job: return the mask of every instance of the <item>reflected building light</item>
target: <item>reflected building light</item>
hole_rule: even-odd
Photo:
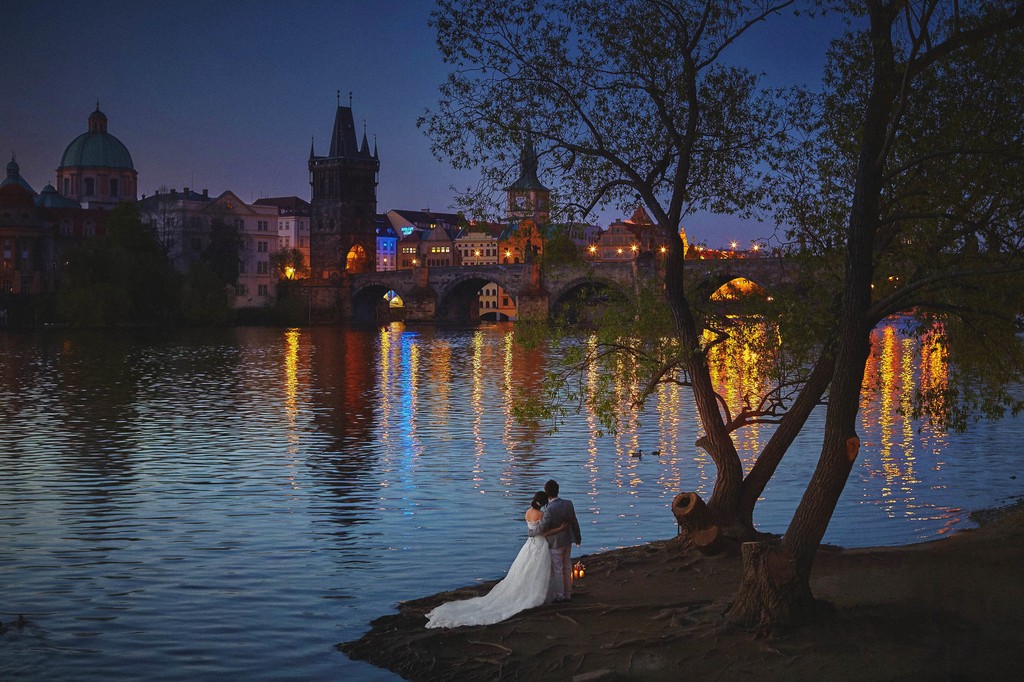
[[[483,458],[486,454],[486,440],[483,433],[484,407],[484,351],[485,345],[482,331],[477,330],[473,336],[471,344],[471,373],[470,406],[473,415],[472,424],[472,431],[474,442],[475,469],[480,467]]]
[[[380,374],[378,382],[380,387],[378,401],[378,405],[380,412],[380,439],[383,446],[382,451],[385,457],[389,457],[392,449],[390,446],[391,438],[390,428],[393,410],[392,405],[392,396],[394,385],[393,355],[395,347],[390,326],[381,327],[379,335],[379,358]]]
[[[296,329],[287,329],[284,334],[284,409],[287,426],[287,453],[292,458],[288,466],[293,469],[297,466],[296,457],[299,453],[301,435],[298,423],[299,407],[298,403],[299,385],[299,349],[300,331]],[[291,488],[297,489],[295,478],[291,476]]]

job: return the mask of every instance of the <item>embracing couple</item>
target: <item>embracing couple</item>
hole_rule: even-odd
[[[549,602],[562,602],[570,600],[572,588],[571,544],[581,544],[581,532],[572,502],[559,497],[559,487],[557,481],[549,480],[543,490],[535,494],[525,514],[528,538],[502,581],[495,585],[487,595],[470,599],[445,603],[428,613],[428,628],[482,625],[500,622],[523,610]]]

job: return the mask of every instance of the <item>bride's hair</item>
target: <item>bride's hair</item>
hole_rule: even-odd
[[[549,499],[547,494],[543,491],[538,491],[534,496],[531,502],[531,507],[535,509],[539,510],[547,504]]]

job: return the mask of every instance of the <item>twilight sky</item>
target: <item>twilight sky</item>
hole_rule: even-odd
[[[437,88],[447,74],[427,23],[433,3],[428,0],[192,1],[35,1],[8,3],[0,16],[0,159],[5,166],[14,152],[24,178],[38,191],[53,181],[65,146],[87,129],[87,118],[98,103],[108,118],[108,131],[127,145],[139,174],[139,196],[164,188],[207,188],[213,196],[230,189],[247,202],[263,197],[295,195],[309,200],[307,161],[312,137],[318,154],[326,154],[339,90],[346,105],[350,90],[358,129],[364,124],[372,146],[375,135],[381,159],[378,209],[452,210],[454,186],[461,189],[474,183],[473,173],[457,173],[431,155],[427,138],[415,127],[416,118],[437,102]],[[838,31],[838,19],[788,19],[757,27],[732,58],[765,72],[775,83],[818,84],[829,38]],[[690,239],[722,247],[735,238],[745,247],[752,239],[771,235],[772,226],[701,214],[684,221]],[[610,212],[596,217],[603,228],[619,214]]]

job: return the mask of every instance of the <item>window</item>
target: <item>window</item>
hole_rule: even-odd
[[[257,264],[257,274],[269,274],[269,263],[266,261],[259,261]]]
[[[109,195],[115,198],[119,196],[118,180],[113,178],[109,180]]]
[[[247,289],[247,285],[239,282],[236,286],[236,295],[240,297],[246,296],[248,291]]]
[[[258,296],[268,296],[268,285],[264,284],[260,284],[258,287]]]
[[[257,241],[257,252],[264,253],[268,252],[268,241]]]
[[[70,178],[63,178],[63,193],[65,197],[70,196]]]
[[[84,179],[84,196],[94,196],[94,190],[95,182],[94,178],[89,177]]]
[[[246,265],[245,261],[239,261],[238,266],[238,270],[239,274],[245,274],[246,272]]]
[[[257,222],[257,230],[263,232],[268,231],[268,221],[261,220]]]

